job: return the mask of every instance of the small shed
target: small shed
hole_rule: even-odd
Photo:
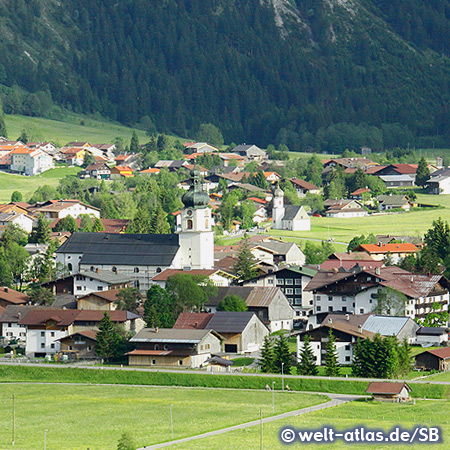
[[[415,357],[415,364],[416,368],[424,370],[431,370],[446,371],[450,370],[450,347],[443,347],[443,348],[428,350],[420,354]]]
[[[416,331],[416,342],[419,344],[425,344],[440,345],[444,342],[448,342],[448,337],[449,329],[442,327],[422,327]]]
[[[219,356],[213,356],[205,361],[204,366],[206,366],[208,371],[215,372],[230,372],[231,368],[231,367],[234,363],[235,362],[228,360],[230,359],[223,358]]]
[[[411,389],[406,382],[371,382],[366,392],[373,395],[374,400],[389,402],[400,402],[409,401]]]

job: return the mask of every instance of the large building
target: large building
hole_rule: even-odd
[[[291,205],[284,205],[284,191],[277,186],[274,193],[272,217],[273,217],[273,223],[272,227],[275,229],[295,231],[309,231],[311,228],[311,220],[303,206]]]
[[[105,233],[75,233],[56,251],[56,261],[68,267],[72,274],[83,272],[88,272],[100,274],[105,272],[130,277],[134,280],[134,285],[142,290],[148,290],[152,282],[152,278],[166,269],[212,269],[214,264],[214,233],[211,229],[212,224],[211,211],[208,206],[209,198],[202,188],[198,171],[193,170],[191,174],[191,186],[188,192],[182,196],[182,200],[185,205],[181,212],[181,229],[179,233],[173,234],[127,234]]]

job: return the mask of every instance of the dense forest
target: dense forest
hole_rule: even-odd
[[[121,0],[98,0],[92,3],[81,0],[4,0],[0,5],[0,91],[5,112],[32,115],[56,115],[58,106],[89,114],[95,112],[132,126],[144,119],[161,131],[193,137],[201,123],[214,123],[222,132],[226,141],[286,144],[291,150],[304,150],[312,147],[316,136],[358,127],[371,137],[361,142],[374,148],[401,145],[448,145],[450,141],[450,123],[447,119],[450,93],[450,0],[286,0]],[[391,136],[391,141],[383,143],[384,136]]]

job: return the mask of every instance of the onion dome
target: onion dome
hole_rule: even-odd
[[[209,198],[208,194],[204,191],[202,189],[200,178],[200,171],[196,169],[193,169],[190,174],[191,178],[191,185],[189,191],[182,196],[182,201],[186,208],[202,209],[207,207],[209,203]]]

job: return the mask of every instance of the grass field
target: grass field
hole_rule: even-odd
[[[415,404],[391,404],[360,401],[350,403],[296,417],[289,420],[282,420],[263,425],[263,449],[280,450],[290,447],[279,441],[278,434],[283,427],[290,426],[298,430],[317,429],[326,425],[333,426],[338,432],[362,425],[375,429],[389,430],[398,425],[408,430],[412,430],[415,426],[442,427],[445,442],[438,444],[415,444],[399,445],[392,444],[382,445],[378,443],[370,445],[361,445],[357,443],[345,443],[339,440],[332,443],[318,444],[301,444],[297,441],[289,448],[326,449],[352,449],[357,450],[362,449],[385,450],[397,449],[401,450],[415,448],[443,450],[448,448],[450,436],[449,418],[450,412],[450,402],[420,401]],[[256,426],[251,428],[230,432],[216,437],[201,439],[187,445],[177,445],[170,447],[176,450],[223,450],[260,449],[260,428]]]
[[[264,416],[272,415],[272,393],[263,391],[247,391],[117,386],[77,386],[2,384],[0,393],[0,449],[5,450],[39,450],[43,448],[44,432],[47,428],[47,450],[114,450],[122,432],[127,431],[132,435],[137,445],[142,446],[171,440],[170,413],[170,404],[173,409],[174,439],[180,438],[257,419],[261,408]],[[275,414],[328,401],[327,397],[316,395],[275,392]],[[12,397],[15,393],[15,418],[16,440],[15,445],[11,446],[12,426]]]
[[[11,198],[11,193],[17,190],[22,193],[24,201],[27,201],[38,187],[42,185],[48,185],[56,187],[58,184],[60,179],[68,175],[76,175],[81,169],[78,167],[57,167],[57,168],[49,170],[40,175],[28,177],[0,172],[0,202],[9,202]]]

